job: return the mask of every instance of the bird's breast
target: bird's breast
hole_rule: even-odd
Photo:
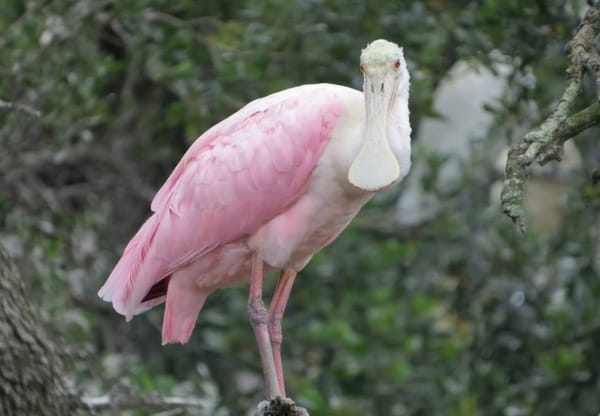
[[[261,227],[248,241],[249,248],[260,253],[265,261],[275,268],[301,270],[316,252],[333,241],[358,213],[362,206],[372,197],[373,193],[354,187],[348,180],[348,171],[353,160],[360,147],[364,130],[364,104],[360,93],[345,90],[340,92],[344,97],[345,107],[332,130],[326,147],[310,177],[303,192],[298,200],[279,215]]]
[[[332,242],[346,227],[372,195],[365,193],[359,194],[347,192],[338,182],[335,177],[335,169],[331,164],[323,163],[313,173],[306,190],[300,198],[285,211],[264,225],[248,239],[248,245],[251,250],[260,253],[266,263],[277,269],[283,269],[290,268],[298,271],[304,268],[315,252]]]

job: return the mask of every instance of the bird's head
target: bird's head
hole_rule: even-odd
[[[369,44],[362,52],[360,58],[360,70],[364,73],[365,79],[365,86],[373,93],[376,86],[376,82],[379,82],[379,88],[381,89],[386,87],[393,88],[399,85],[408,83],[408,74],[407,67],[402,48],[396,44],[383,39],[379,39]]]
[[[362,52],[360,58],[360,68],[364,75],[364,85],[363,89],[366,108],[366,126],[365,135],[361,149],[352,164],[348,176],[350,183],[359,188],[370,191],[375,191],[385,188],[399,179],[401,171],[397,160],[390,148],[387,130],[388,113],[394,106],[396,100],[400,97],[404,99],[407,106],[409,76],[402,48],[396,44],[383,39],[379,39],[369,44]]]

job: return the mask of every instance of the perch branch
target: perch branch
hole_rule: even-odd
[[[303,408],[296,405],[294,401],[288,398],[277,397],[269,401],[264,401],[259,404],[256,411],[255,416],[310,416],[306,409]]]
[[[567,85],[554,111],[536,128],[526,134],[522,141],[513,145],[509,151],[506,167],[506,177],[501,196],[502,209],[517,225],[521,232],[525,233],[525,216],[522,206],[527,170],[533,162],[544,164],[552,160],[561,161],[564,142],[590,127],[600,123],[600,105],[597,101],[578,113],[571,114],[577,97],[581,92],[582,77],[585,69],[589,70],[595,78],[600,95],[600,58],[594,47],[594,40],[600,31],[600,3],[596,3],[588,9],[574,36],[566,47],[569,59],[569,64],[567,70]]]

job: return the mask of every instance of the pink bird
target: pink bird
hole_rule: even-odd
[[[268,394],[272,398],[286,395],[280,350],[282,340],[281,321],[296,274],[305,267],[315,253],[333,241],[374,194],[397,183],[408,173],[410,165],[409,75],[401,47],[387,40],[376,40],[362,50],[360,68],[364,75],[364,93],[347,87],[330,84],[305,85],[285,90],[254,101],[207,131],[194,142],[151,202],[152,214],[130,242],[99,294],[130,321],[133,316],[166,301],[162,331],[162,344],[188,342],[205,299],[214,291],[222,287],[249,282],[248,314],[256,337]],[[265,308],[262,298],[263,274],[274,270],[282,271],[269,308]]]

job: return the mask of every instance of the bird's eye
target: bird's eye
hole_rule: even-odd
[[[397,59],[394,64],[394,66],[397,70],[400,66],[400,61],[401,60]]]
[[[365,72],[365,68],[364,65],[360,64],[359,68],[361,72]]]

